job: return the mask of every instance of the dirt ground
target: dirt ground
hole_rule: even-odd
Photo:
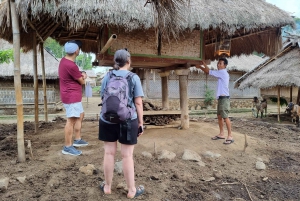
[[[137,198],[138,200],[165,201],[198,200],[212,201],[217,200],[254,200],[288,201],[300,199],[300,146],[300,129],[289,121],[282,121],[277,124],[277,117],[270,115],[262,119],[252,117],[249,113],[245,114],[231,114],[232,127],[235,143],[225,146],[221,140],[212,141],[211,137],[218,134],[217,120],[214,115],[204,116],[191,116],[190,129],[186,130],[180,130],[176,128],[152,129],[145,130],[144,135],[139,138],[134,152],[136,184],[143,184],[146,190],[144,195]],[[20,163],[16,161],[17,151],[16,124],[0,124],[0,170],[0,180],[6,177],[10,178],[8,189],[0,193],[0,200],[6,201],[27,200],[51,201],[116,200],[126,200],[126,191],[122,188],[117,190],[117,185],[124,183],[123,175],[115,173],[112,195],[104,195],[99,189],[99,185],[103,178],[102,162],[103,158],[103,143],[97,139],[98,135],[98,122],[95,117],[99,110],[95,104],[97,100],[84,106],[88,118],[83,122],[82,133],[83,138],[89,142],[89,146],[82,148],[83,154],[78,157],[63,155],[61,151],[64,141],[64,129],[65,121],[61,117],[50,123],[40,122],[38,134],[34,134],[34,124],[26,121],[24,125],[25,140],[32,140],[33,159],[26,147],[26,163]],[[196,161],[186,161],[181,158],[186,149],[194,151],[200,155],[205,166],[200,166]],[[176,157],[172,160],[158,160],[161,150],[167,150],[175,153]],[[79,171],[79,167],[93,164],[96,168],[92,175],[86,175]],[[266,170],[256,170],[256,161],[262,161],[266,166]],[[207,151],[220,154],[220,157],[204,157]],[[154,157],[148,158],[141,154],[145,151],[152,153]],[[245,133],[247,135],[248,145],[244,153]],[[19,182],[16,178],[27,176],[24,183]],[[116,157],[116,161],[121,161],[119,152]],[[156,156],[155,154],[154,143],[156,148]],[[179,125],[178,121],[173,123]]]

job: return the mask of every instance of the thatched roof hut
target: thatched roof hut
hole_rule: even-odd
[[[33,55],[32,51],[27,52],[29,53],[22,53],[20,54],[21,60],[22,61],[20,65],[22,79],[33,79],[34,74],[33,69]],[[46,79],[58,79],[58,70],[59,60],[57,59],[52,55],[46,51],[44,51],[45,53],[45,67],[46,71],[45,73]],[[6,63],[0,64],[0,78],[4,80],[7,79],[13,79],[14,75],[14,64],[15,63],[11,62],[10,63]],[[13,49],[12,44],[10,44],[6,41],[2,40],[0,40],[0,45],[1,49]],[[42,70],[41,61],[40,59],[37,60],[38,72],[38,79],[42,79]],[[36,55],[40,58],[41,57],[40,52]]]
[[[235,87],[238,87],[240,89],[244,89],[248,87],[251,87],[263,89],[271,88],[279,86],[282,87],[296,86],[300,87],[300,75],[299,71],[300,67],[300,49],[298,43],[293,44],[292,42],[288,42],[285,46],[277,55],[264,62],[256,67],[251,71],[243,76],[235,82]]]
[[[127,31],[140,30],[146,31],[151,29],[157,36],[156,43],[160,37],[165,38],[176,36],[184,36],[187,31],[200,30],[201,34],[201,45],[205,46],[204,51],[205,59],[215,59],[214,52],[215,42],[223,38],[231,38],[231,55],[251,54],[255,50],[269,55],[273,55],[280,49],[281,43],[280,33],[281,31],[280,27],[290,24],[292,26],[294,22],[288,13],[270,4],[263,0],[244,1],[240,0],[231,1],[219,0],[210,1],[200,0],[191,0],[187,1],[183,0],[148,1],[142,0],[116,0],[112,1],[98,0],[83,1],[79,0],[53,0],[49,1],[43,0],[23,0],[21,1],[16,1],[18,12],[21,22],[21,46],[26,50],[32,49],[32,43],[30,39],[34,29],[38,32],[37,41],[44,40],[50,36],[58,41],[62,44],[71,39],[79,39],[84,40],[83,51],[98,53],[100,48],[105,44],[98,39],[102,38],[103,28],[107,27],[112,28],[123,29]],[[5,0],[0,4],[0,22],[1,26],[0,37],[12,42],[12,34],[10,20],[7,15],[8,7],[8,2]],[[157,47],[157,43],[152,46]]]

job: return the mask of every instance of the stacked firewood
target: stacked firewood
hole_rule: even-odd
[[[144,124],[147,124],[159,126],[163,126],[168,124],[180,117],[180,115],[173,114],[171,115],[144,115]]]
[[[144,124],[156,125],[157,126],[162,126],[166,125],[170,123],[178,118],[180,118],[180,115],[174,114],[162,114],[164,113],[161,107],[158,107],[147,101],[143,101],[143,110],[146,111],[162,111],[162,113],[159,115],[144,115]]]
[[[155,110],[155,111],[162,110],[162,108],[154,105],[151,103],[147,101],[143,101],[143,109],[144,111]]]

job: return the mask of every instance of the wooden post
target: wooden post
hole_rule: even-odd
[[[21,83],[20,62],[20,35],[19,22],[19,18],[16,11],[16,5],[14,0],[10,0],[9,3],[11,14],[12,27],[13,37],[14,59],[14,79],[15,95],[16,99],[17,117],[17,139],[18,153],[18,157],[17,157],[19,162],[25,162],[26,160],[25,154],[24,137],[24,130],[23,109],[22,90]]]
[[[169,71],[164,71],[159,73],[161,78],[162,92],[162,106],[163,110],[168,110],[169,108],[169,103],[168,94],[169,96],[168,89],[168,77],[170,73]]]
[[[278,98],[276,99],[278,99],[277,103],[278,109],[278,122],[280,122],[280,86],[276,87],[278,88]]]
[[[41,54],[41,58],[42,72],[43,86],[44,106],[44,116],[45,122],[48,122],[48,115],[47,102],[47,98],[46,81],[45,69],[44,52],[43,43],[40,43]]]
[[[144,83],[145,83],[144,98],[146,98],[147,100],[148,96],[150,90],[149,77],[149,71],[147,68],[145,71],[145,78]]]
[[[39,116],[38,99],[38,85],[37,68],[37,46],[36,33],[34,30],[33,35],[33,62],[34,82],[34,94],[35,112],[35,133],[37,133],[38,127],[38,123],[39,119],[38,114]]]
[[[189,122],[188,103],[188,93],[187,95],[188,83],[187,78],[190,71],[189,69],[179,69],[174,71],[176,72],[176,73],[179,77],[180,102],[181,116],[181,128],[184,129],[188,129],[189,127]]]
[[[300,100],[300,87],[298,87],[298,91],[296,104],[298,104],[299,106]]]
[[[293,102],[292,96],[293,92],[292,94],[293,90],[293,86],[290,86],[290,101],[288,102]]]

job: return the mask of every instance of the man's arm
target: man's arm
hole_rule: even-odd
[[[86,71],[85,73],[83,70],[82,75],[77,81],[82,85],[86,84],[85,83],[85,80],[87,77]]]
[[[200,64],[195,67],[198,68],[199,68],[207,74],[209,74],[209,70],[210,70],[204,61],[200,61]]]

